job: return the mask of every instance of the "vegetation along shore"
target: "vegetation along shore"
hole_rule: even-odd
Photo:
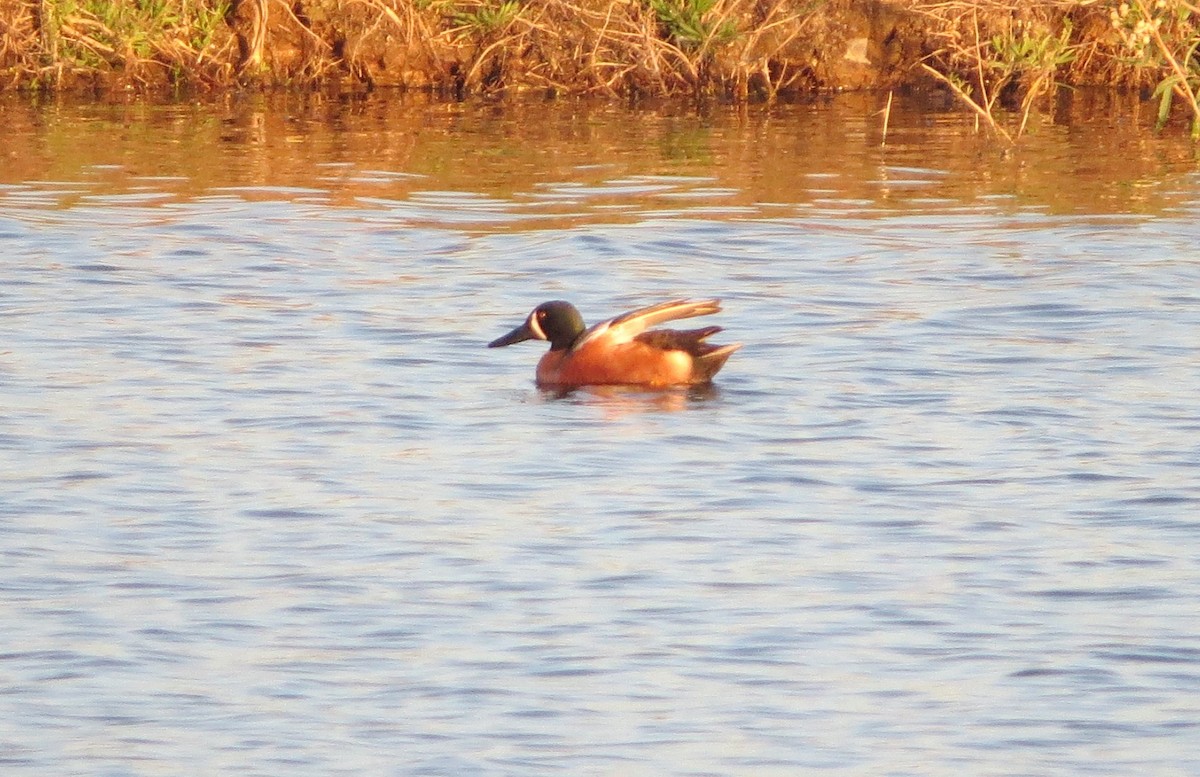
[[[231,87],[371,89],[385,87],[432,90],[452,96],[520,90],[629,97],[698,94],[733,100],[762,100],[826,90],[881,89],[937,84],[951,92],[997,134],[1011,139],[1040,101],[1062,86],[1102,85],[1143,89],[1158,102],[1160,122],[1189,121],[1194,136],[1200,133],[1200,7],[1187,0],[1058,1],[996,0],[415,0],[0,0],[0,81],[5,89],[52,91],[212,91]],[[1014,118],[1003,128],[993,118],[1002,112]]]

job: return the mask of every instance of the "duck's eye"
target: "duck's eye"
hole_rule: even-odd
[[[546,316],[546,311],[542,310],[543,311],[538,311],[537,316],[539,320],[544,320]]]

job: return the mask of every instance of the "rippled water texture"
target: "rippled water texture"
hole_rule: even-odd
[[[1194,775],[1200,773],[1200,190],[1195,148],[1175,135],[1154,136],[1135,104],[1064,106],[1011,153],[976,138],[965,114],[899,104],[881,146],[881,98],[857,98],[766,108],[620,108],[571,103],[441,104],[380,98],[146,106],[1,103],[0,242],[0,770],[6,775],[768,775]],[[571,298],[590,320],[674,296],[722,296],[721,342],[744,342],[711,391],[538,393],[531,382],[540,347],[483,348],[544,299]]]

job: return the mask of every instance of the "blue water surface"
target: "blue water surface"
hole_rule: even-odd
[[[1115,124],[1047,124],[1011,152],[975,135],[964,115],[898,108],[884,146],[871,99],[731,110],[395,103],[380,98],[355,106],[5,106],[16,148],[0,181],[0,658],[0,766],[5,774],[236,775],[1194,775],[1200,766],[1200,178],[1184,139]],[[545,299],[571,298],[590,322],[660,299],[721,296],[718,342],[744,342],[710,390],[538,392],[531,379],[541,347],[483,348]],[[1143,153],[1101,163],[1108,138],[1142,143]]]

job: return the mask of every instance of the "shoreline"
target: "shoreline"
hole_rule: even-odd
[[[844,90],[946,89],[996,137],[1011,143],[1022,134],[1031,114],[1046,105],[1060,87],[1099,86],[1152,90],[1159,107],[1159,125],[1185,120],[1200,137],[1200,9],[1187,0],[958,2],[835,0],[805,4],[784,0],[341,0],[159,0],[153,3],[126,3],[109,0],[0,0],[0,90],[24,92],[203,94],[235,89],[367,91],[386,88],[426,91],[449,98],[518,92],[626,98],[700,96],[742,103]]]

